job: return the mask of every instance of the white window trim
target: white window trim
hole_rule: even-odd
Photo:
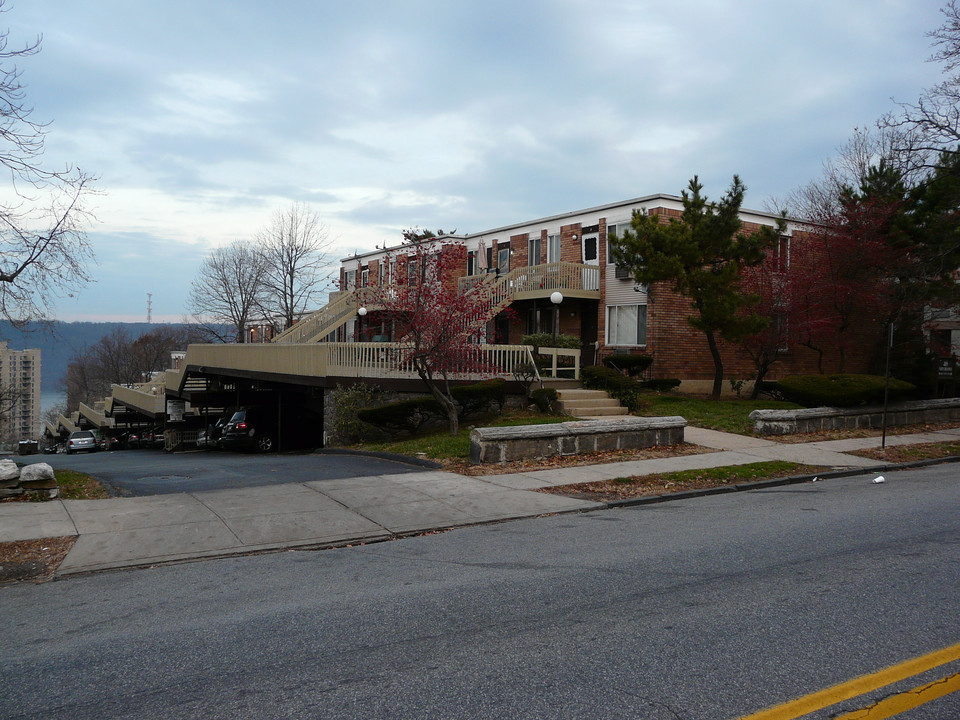
[[[608,305],[606,309],[605,345],[612,347],[646,347],[648,339],[647,336],[648,331],[647,320],[647,303],[637,303],[632,304]],[[636,307],[639,321],[640,308],[643,308],[644,326],[644,336],[641,342],[631,343],[617,342],[611,341],[611,331],[615,326],[616,318],[613,316],[620,311],[616,309],[623,307]]]
[[[561,236],[560,232],[552,233],[548,232],[547,239],[547,264],[551,263],[560,262],[562,257]],[[551,253],[551,240],[555,238],[555,242],[553,246],[555,253]]]

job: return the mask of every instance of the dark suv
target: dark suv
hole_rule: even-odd
[[[234,414],[224,428],[219,443],[220,447],[228,449],[244,449],[262,452],[268,452],[276,448],[277,440],[277,432],[276,409],[262,406],[251,406],[241,408]]]

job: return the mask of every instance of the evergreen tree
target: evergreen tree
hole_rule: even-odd
[[[723,381],[723,365],[717,337],[734,342],[761,331],[769,319],[750,309],[756,305],[756,297],[742,292],[740,282],[742,268],[758,265],[763,261],[766,249],[774,244],[785,227],[782,219],[777,227],[765,227],[750,233],[745,233],[738,215],[746,188],[736,174],[728,191],[718,203],[710,202],[701,192],[703,187],[696,175],[682,194],[684,208],[680,219],[671,218],[667,223],[642,211],[635,211],[630,226],[619,239],[611,236],[611,259],[619,265],[629,267],[637,281],[648,285],[659,282],[673,282],[673,290],[690,299],[692,312],[686,321],[705,335],[715,367],[712,396],[720,397]]]

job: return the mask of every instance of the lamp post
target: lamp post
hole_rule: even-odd
[[[550,296],[550,300],[554,307],[553,338],[555,344],[559,322],[559,307],[563,300],[563,296],[561,292],[555,290]]]
[[[355,337],[362,339],[362,320],[367,314],[367,309],[364,305],[358,308],[357,313],[361,320],[358,324],[358,329],[356,333],[355,332]]]

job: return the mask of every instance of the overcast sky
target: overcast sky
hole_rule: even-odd
[[[715,199],[738,172],[748,187],[746,206],[755,209],[818,176],[822,163],[857,127],[871,124],[898,100],[910,101],[940,78],[924,33],[941,25],[940,3],[933,0],[688,0],[677,2],[599,0],[344,2],[277,0],[9,0],[0,25],[9,27],[13,46],[43,34],[43,52],[20,63],[36,119],[50,122],[46,160],[52,166],[70,163],[98,176],[97,221],[88,232],[98,259],[92,284],[77,297],[57,303],[60,320],[146,320],[147,292],[153,293],[153,321],[180,321],[189,284],[210,247],[250,236],[293,200],[313,203],[336,243],[333,258],[400,240],[400,229],[413,226],[469,232],[658,192],[677,194],[696,173]]]

